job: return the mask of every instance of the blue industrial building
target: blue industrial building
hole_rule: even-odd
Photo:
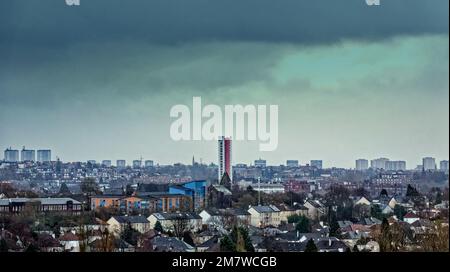
[[[205,207],[206,191],[206,186],[207,184],[206,180],[199,180],[195,181],[192,181],[180,184],[169,186],[169,194],[179,194],[189,196],[192,200],[194,210],[198,210]]]

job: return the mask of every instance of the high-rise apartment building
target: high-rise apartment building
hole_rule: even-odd
[[[255,167],[260,168],[264,168],[268,165],[267,164],[266,160],[260,159],[256,160],[254,162]]]
[[[429,171],[429,170],[433,171],[436,170],[436,165],[435,158],[430,157],[426,157],[424,158],[423,159],[423,164],[422,162],[423,170],[425,171]]]
[[[119,168],[125,168],[126,166],[126,160],[117,160],[116,162],[116,166]]]
[[[51,160],[51,150],[47,150],[49,149],[45,150],[37,150],[37,161],[42,163],[45,162],[50,162]]]
[[[4,151],[4,161],[7,162],[18,162],[19,160],[19,152],[18,150],[14,150],[10,148],[9,148]]]
[[[385,164],[385,170],[392,171],[406,171],[406,162],[404,161],[387,161]]]
[[[364,159],[359,159],[355,161],[356,166],[355,164],[355,169],[358,171],[363,171],[368,170],[369,166],[369,164],[368,160]]]
[[[386,158],[379,158],[377,159],[371,160],[371,168],[374,169],[386,169],[386,162],[390,160]]]
[[[36,161],[36,157],[35,150],[31,150],[25,149],[25,147],[23,147],[23,149],[21,151],[21,161],[24,162],[32,162]]]
[[[220,137],[218,141],[218,179],[220,183],[220,181],[225,172],[227,173],[231,180],[233,180],[232,165],[232,142],[230,138],[222,137]]]
[[[111,160],[103,160],[102,162],[102,166],[107,167],[111,167],[112,163]]]
[[[142,160],[133,160],[133,163],[132,161],[133,168],[141,168],[142,164]]]
[[[153,167],[154,165],[154,164],[153,160],[146,160],[145,163],[145,167]]]
[[[449,170],[449,161],[447,160],[444,160],[440,161],[440,170],[446,172],[450,171]]]
[[[312,167],[316,167],[318,169],[322,169],[323,165],[323,164],[322,160],[311,160],[310,162],[310,166]]]

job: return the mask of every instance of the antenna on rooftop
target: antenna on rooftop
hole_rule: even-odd
[[[260,182],[260,177],[258,177],[258,206],[261,206],[261,197]]]

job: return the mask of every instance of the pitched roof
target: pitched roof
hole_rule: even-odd
[[[193,250],[194,248],[188,244],[174,237],[161,237],[159,236],[152,239],[152,244],[153,246],[155,251],[162,251],[177,252],[181,252]]]
[[[317,241],[315,241],[316,247],[317,245],[318,250],[337,251],[340,249],[346,250],[348,248],[347,247],[344,242],[341,241],[333,237],[328,237],[330,238],[321,238]]]
[[[61,246],[60,242],[49,234],[45,233],[43,233],[38,235],[38,246],[42,248],[56,247],[60,247]]]
[[[82,203],[78,201],[71,198],[12,198],[8,199],[0,199],[0,205],[5,206],[5,205],[9,205],[9,203],[16,203],[35,202],[40,202],[42,206],[43,205],[65,205],[70,201],[74,204],[80,204]]]
[[[421,218],[419,216],[411,212],[408,212],[405,216],[404,214],[404,218]]]
[[[276,207],[272,205],[268,205],[270,206],[254,206],[250,208],[252,208],[259,213],[266,213],[279,212],[280,210]]]
[[[349,227],[354,224],[350,221],[346,220],[343,221],[337,221],[338,224],[341,229],[348,227]]]
[[[416,228],[419,227],[430,228],[434,226],[434,225],[430,220],[426,219],[420,219],[416,221],[411,224],[411,226],[416,227]]]
[[[277,242],[278,245],[281,249],[281,251],[286,252],[301,252],[305,251],[306,247],[306,242],[298,242],[280,241],[282,242]]]
[[[71,202],[74,204],[80,204],[82,203],[78,201],[71,198],[37,198],[31,200],[36,200],[41,202],[42,205],[65,205],[68,203],[66,202]]]
[[[366,217],[368,218],[364,218],[364,223],[367,225],[374,225],[381,224],[382,222],[382,221],[374,217]]]
[[[233,215],[236,216],[247,216],[251,214],[247,211],[243,209],[235,208],[230,208],[223,210],[224,213],[228,213]]]
[[[317,200],[309,200],[304,204],[308,204],[307,203],[316,208],[321,208],[325,206],[319,201]]]
[[[133,224],[140,223],[149,223],[149,222],[145,216],[114,216],[111,218],[113,218],[118,221],[118,222],[122,224],[129,223]]]
[[[194,213],[185,212],[181,213],[169,213],[165,212],[163,213],[153,213],[152,215],[158,219],[159,220],[166,220],[185,219],[202,219],[198,214]]]
[[[217,236],[214,236],[211,238],[199,245],[197,247],[205,248],[209,248],[213,246],[218,243],[219,240]]]

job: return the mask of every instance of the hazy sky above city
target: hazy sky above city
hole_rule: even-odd
[[[380,7],[368,7],[363,0],[115,0],[81,0],[80,7],[67,7],[63,0],[1,0],[0,5],[0,148],[49,148],[64,161],[78,161],[112,159],[153,159],[156,163],[169,164],[177,162],[190,163],[193,155],[207,163],[217,161],[217,142],[173,142],[168,131],[173,120],[168,113],[174,104],[192,105],[192,96],[201,96],[204,104],[279,104],[279,148],[272,152],[259,152],[258,142],[234,142],[233,163],[249,163],[260,157],[272,164],[282,164],[288,159],[298,159],[302,165],[313,159],[323,159],[324,166],[353,167],[355,159],[385,157],[395,160],[406,160],[408,168],[414,168],[424,156],[433,156],[440,160],[449,158],[449,71],[448,0],[382,0]]]

